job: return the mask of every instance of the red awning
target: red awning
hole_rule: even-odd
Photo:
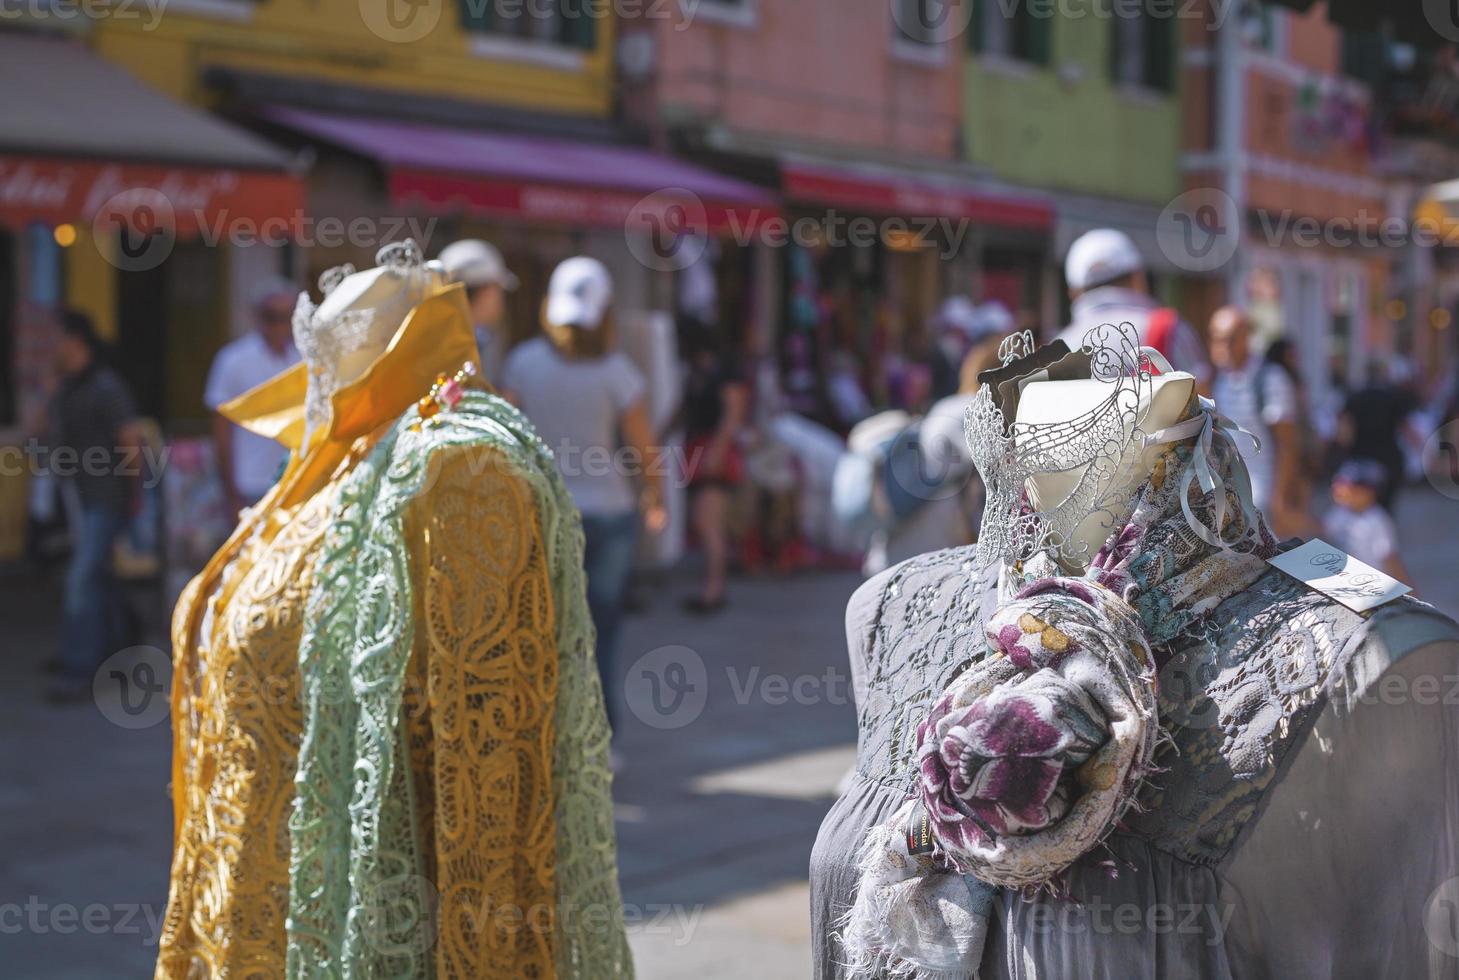
[[[33,221],[54,224],[73,222],[94,223],[99,229],[120,221],[143,231],[159,225],[187,238],[201,234],[224,238],[246,226],[254,236],[288,239],[303,208],[303,189],[300,180],[286,173],[207,167],[98,162],[78,159],[0,155],[0,221],[19,226]],[[279,228],[271,233],[269,222],[278,222]]]
[[[1038,196],[1010,192],[972,180],[915,171],[870,166],[844,165],[788,159],[782,161],[783,192],[787,199],[848,208],[859,212],[914,218],[947,218],[966,219],[1009,228],[1045,231],[1052,226],[1054,214],[1053,202]]]
[[[0,222],[9,224],[93,222],[106,226],[121,221],[150,228],[158,222],[187,237],[211,226],[221,235],[246,230],[235,222],[277,222],[283,236],[303,206],[303,184],[288,172],[289,157],[260,138],[197,107],[182,103],[144,84],[121,67],[93,53],[82,39],[0,30],[0,88],[16,95],[0,103]]]
[[[268,107],[262,118],[378,161],[387,172],[392,203],[430,212],[464,212],[554,225],[614,227],[641,221],[644,232],[703,230],[712,233],[751,230],[780,212],[774,195],[759,187],[643,148],[359,117],[349,117],[287,107]]]

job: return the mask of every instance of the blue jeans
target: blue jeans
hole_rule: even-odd
[[[65,676],[77,680],[90,680],[100,663],[113,652],[122,632],[123,613],[121,592],[112,570],[114,545],[126,522],[125,506],[120,503],[83,502],[65,582],[60,660]]]
[[[615,726],[622,692],[615,668],[618,640],[626,595],[635,556],[639,519],[635,511],[616,514],[583,514],[582,521],[585,538],[584,564],[586,575],[588,604],[597,635],[597,664],[610,726]]]

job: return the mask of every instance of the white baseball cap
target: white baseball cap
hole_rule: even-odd
[[[1144,260],[1134,243],[1125,233],[1114,229],[1100,228],[1085,233],[1071,244],[1065,262],[1065,273],[1068,287],[1073,290],[1083,291],[1103,285],[1146,268]]]
[[[508,291],[516,289],[519,283],[518,278],[508,270],[500,251],[489,243],[476,239],[465,239],[450,244],[440,254],[439,259],[451,281],[462,283],[469,287],[474,287],[495,284]]]
[[[606,267],[596,259],[580,256],[563,261],[554,271],[549,282],[545,313],[546,320],[556,326],[576,326],[583,329],[596,330],[602,323],[613,296],[612,279]]]

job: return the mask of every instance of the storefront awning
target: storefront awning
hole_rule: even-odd
[[[836,164],[787,156],[780,162],[785,199],[841,207],[865,213],[915,218],[944,218],[965,219],[1011,229],[1045,231],[1052,225],[1054,213],[1051,203],[1041,196],[1015,192],[973,179],[867,164]]]
[[[256,223],[287,218],[303,207],[302,183],[287,172],[288,158],[263,140],[204,111],[168,98],[72,39],[0,32],[0,88],[13,96],[0,102],[0,222],[17,225],[35,221],[54,223],[95,220],[111,215],[121,220],[172,221],[178,234],[191,235],[204,226],[241,220]]]
[[[752,229],[780,212],[775,197],[765,189],[642,148],[341,115],[274,105],[261,111],[263,119],[377,161],[387,172],[391,202],[432,212],[462,212],[548,224],[595,227],[620,227],[639,219],[648,233],[659,223],[676,233],[702,224],[708,233]]]

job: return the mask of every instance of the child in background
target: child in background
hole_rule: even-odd
[[[1407,581],[1407,572],[1398,554],[1398,541],[1396,527],[1390,515],[1377,501],[1387,478],[1386,468],[1374,459],[1350,458],[1341,465],[1333,479],[1331,494],[1334,504],[1324,518],[1324,535],[1328,541],[1359,560],[1400,580]]]

